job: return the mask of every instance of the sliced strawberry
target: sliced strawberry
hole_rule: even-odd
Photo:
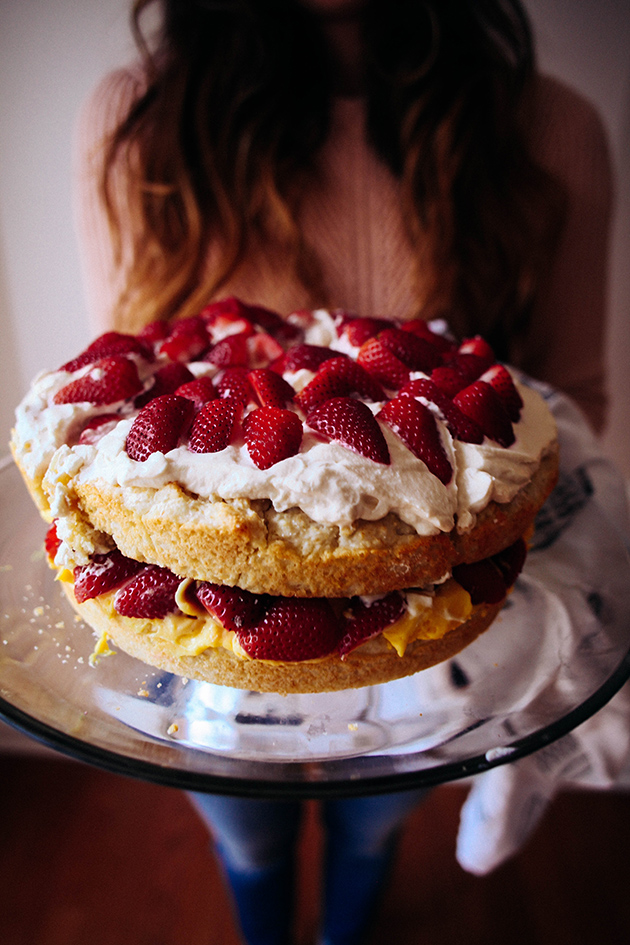
[[[343,320],[338,329],[338,333],[341,337],[345,335],[352,346],[359,348],[369,339],[376,336],[381,331],[390,327],[392,322],[382,318],[367,317],[363,318],[351,318],[347,320]]]
[[[527,556],[527,545],[524,539],[520,538],[510,546],[492,557],[493,563],[499,568],[507,588],[512,587],[522,570]]]
[[[390,456],[386,441],[377,421],[368,406],[362,402],[348,397],[334,397],[321,404],[307,415],[307,424],[314,430],[373,461],[386,465],[390,464]]]
[[[519,421],[523,403],[522,399],[507,368],[502,364],[497,363],[490,367],[486,372],[482,374],[480,379],[489,384],[497,393],[503,402],[511,421],[515,423]]]
[[[209,352],[204,359],[220,368],[235,367],[233,366],[246,367],[249,363],[249,352],[247,343],[250,336],[245,333],[228,335],[217,343]]]
[[[287,323],[278,313],[263,306],[247,304],[235,297],[229,297],[224,299],[211,303],[204,308],[201,315],[206,321],[213,328],[223,320],[231,318],[236,319],[243,319],[262,328],[266,332],[277,338],[288,340],[294,339],[300,335],[300,330],[294,325]]]
[[[194,413],[193,403],[188,399],[172,394],[156,397],[142,408],[134,420],[127,436],[125,448],[131,459],[142,462],[155,452],[165,453],[177,447],[181,438],[187,431]]]
[[[425,339],[408,331],[406,332],[399,328],[391,327],[379,333],[378,339],[385,348],[393,354],[410,370],[428,373],[443,362],[438,350]]]
[[[209,582],[202,582],[197,586],[196,597],[209,613],[219,621],[227,630],[236,631],[252,628],[264,616],[264,598],[237,587],[213,584]]]
[[[462,586],[470,595],[473,606],[484,603],[493,604],[501,602],[507,594],[507,587],[500,570],[490,558],[478,562],[456,565],[452,570],[452,575],[456,582]]]
[[[215,344],[227,337],[237,334],[241,334],[245,336],[251,336],[255,330],[255,326],[248,319],[231,315],[219,315],[213,319],[212,324],[208,326],[212,340]]]
[[[74,567],[74,594],[78,603],[100,596],[122,586],[128,580],[142,569],[145,565],[123,555],[117,548],[106,554],[95,554],[87,565]]]
[[[182,580],[168,569],[153,565],[145,565],[140,572],[115,594],[113,605],[116,612],[122,616],[149,619],[162,619],[172,613],[176,613],[179,609],[175,600],[175,595]]]
[[[457,349],[457,344],[445,336],[433,331],[425,321],[421,319],[415,319],[401,324],[401,330],[414,334],[428,342],[443,355],[453,354]]]
[[[274,599],[263,619],[252,628],[237,630],[238,641],[251,658],[288,662],[315,659],[329,655],[336,649],[341,630],[332,606],[326,599],[318,598],[303,599],[279,597]]]
[[[44,546],[46,554],[50,562],[53,563],[58,550],[61,544],[61,540],[58,535],[56,526],[57,520],[55,519],[47,530],[44,542]]]
[[[467,352],[459,350],[449,359],[447,363],[456,368],[465,380],[470,383],[478,379],[481,375],[488,367],[488,363],[486,359],[472,352]]]
[[[226,297],[226,298],[211,302],[202,309],[200,315],[209,326],[213,326],[219,319],[231,318],[236,319],[242,318],[246,319],[245,305],[235,297]]]
[[[137,408],[145,406],[150,400],[165,394],[172,394],[182,385],[195,380],[195,376],[185,364],[176,361],[167,364],[158,369],[153,376],[151,384],[148,389],[138,396],[134,403]]]
[[[455,366],[449,365],[443,365],[436,368],[432,371],[430,377],[434,384],[444,393],[449,397],[453,397],[467,386],[469,381]]]
[[[202,406],[193,423],[189,439],[188,447],[192,452],[205,453],[218,452],[226,448],[233,439],[237,424],[242,415],[243,408],[239,401],[232,399],[214,399]]]
[[[88,373],[70,382],[58,391],[53,398],[55,404],[75,403],[86,402],[99,406],[112,404],[132,397],[142,389],[136,364],[125,356],[117,356],[95,361]]]
[[[396,390],[403,386],[409,379],[409,368],[385,346],[377,336],[365,342],[359,350],[357,357],[357,363],[362,367],[380,384],[389,389]]]
[[[342,659],[346,658],[349,653],[364,642],[375,637],[401,617],[405,608],[404,600],[400,593],[395,591],[367,605],[361,598],[352,598],[346,621],[344,633],[339,644],[339,651]]]
[[[73,372],[87,365],[106,358],[131,354],[136,354],[146,359],[152,359],[152,353],[148,347],[142,340],[135,336],[114,331],[110,331],[103,334],[94,340],[85,351],[61,367],[61,371]]]
[[[414,398],[407,396],[400,396],[385,403],[377,418],[386,423],[416,457],[423,461],[431,473],[445,485],[451,481],[453,473],[452,467],[442,442],[435,418],[430,410]]]
[[[216,386],[221,398],[234,399],[241,403],[244,409],[250,403],[256,403],[256,399],[252,388],[248,378],[249,372],[244,368],[240,367],[226,368],[216,381]]]
[[[461,353],[474,355],[482,360],[488,367],[495,362],[495,355],[491,346],[480,336],[475,336],[466,339],[461,343],[458,350]]]
[[[295,389],[280,375],[268,368],[258,368],[249,373],[248,378],[260,405],[283,408],[295,399]]]
[[[142,328],[136,337],[152,347],[158,345],[167,338],[170,330],[170,325],[167,321],[159,320],[154,320]]]
[[[121,418],[118,414],[107,413],[91,418],[82,428],[78,440],[79,445],[94,445],[115,427]]]
[[[209,347],[210,343],[204,320],[198,315],[182,319],[173,323],[167,337],[161,344],[159,350],[161,354],[176,362],[188,362],[199,359]]]
[[[284,350],[277,340],[271,335],[265,332],[258,332],[247,339],[248,363],[252,369],[268,367],[284,355]]]
[[[501,399],[494,389],[489,384],[479,380],[460,391],[454,398],[454,402],[464,414],[477,423],[485,435],[506,448],[512,445],[515,439],[511,422]]]
[[[217,398],[219,394],[210,377],[206,376],[201,376],[179,386],[175,391],[176,395],[190,399],[198,410],[207,402]]]
[[[373,402],[379,402],[386,399],[386,395],[379,383],[360,365],[344,355],[325,361],[318,370],[316,375],[303,389],[296,398],[298,404],[306,414],[324,402],[334,397],[348,397],[354,394]]]
[[[263,306],[246,304],[245,307],[248,318],[262,329],[267,334],[278,340],[282,340],[286,342],[297,339],[301,336],[301,330],[294,324],[289,323],[284,319],[278,313]]]
[[[306,369],[315,372],[326,361],[339,357],[339,353],[331,348],[303,343],[292,348],[272,364],[272,369],[280,373],[291,372]]]
[[[302,422],[295,412],[286,409],[266,406],[256,409],[247,415],[243,424],[244,437],[250,457],[258,468],[266,469],[287,458],[296,454],[300,449],[303,433]]]
[[[422,397],[428,401],[434,403],[438,408],[443,417],[452,436],[464,442],[480,444],[483,440],[484,435],[479,426],[466,416],[462,412],[446,394],[437,387],[433,381],[427,378],[417,378],[412,380],[400,390],[399,396]]]

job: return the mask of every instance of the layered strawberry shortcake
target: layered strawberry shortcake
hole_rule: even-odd
[[[527,533],[557,477],[556,425],[542,397],[502,365],[481,337],[455,342],[441,324],[356,317],[340,311],[295,312],[285,320],[266,309],[228,298],[172,325],[156,321],[136,336],[108,332],[57,371],[39,376],[18,409],[11,448],[31,493],[49,526],[45,547],[72,604],[101,639],[154,666],[186,676],[257,691],[317,692],[375,684],[419,671],[457,653],[495,620],[525,560]]]

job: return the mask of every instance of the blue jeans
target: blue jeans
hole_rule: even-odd
[[[224,871],[232,892],[243,934],[248,945],[289,945],[292,927],[295,884],[295,855],[302,810],[301,802],[233,798],[218,795],[192,794],[191,799],[211,831]],[[322,815],[326,838],[322,942],[326,945],[358,945],[363,941],[387,878],[400,829],[405,818],[427,793],[423,789],[384,795],[322,801]]]

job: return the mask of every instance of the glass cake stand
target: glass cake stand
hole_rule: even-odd
[[[189,790],[263,797],[309,797],[348,796],[427,786],[472,775],[533,752],[570,731],[602,707],[630,676],[630,633],[625,619],[630,610],[630,567],[624,550],[616,549],[624,564],[615,570],[613,596],[618,606],[598,618],[597,627],[565,639],[552,621],[538,627],[526,619],[538,590],[525,571],[503,614],[487,632],[453,660],[403,680],[369,688],[327,694],[283,696],[244,691],[183,679],[151,668],[119,652],[90,664],[95,641],[92,631],[73,614],[42,553],[45,528],[11,459],[0,462],[0,714],[5,721],[54,749],[107,770]],[[521,619],[528,632],[518,632]]]

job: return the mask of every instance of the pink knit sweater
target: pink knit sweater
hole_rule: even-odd
[[[552,383],[575,398],[597,429],[601,428],[605,409],[603,344],[606,303],[608,238],[611,198],[611,174],[606,139],[598,116],[588,103],[554,80],[541,78],[538,113],[533,142],[538,159],[564,182],[569,196],[569,216],[551,276],[535,312],[530,337],[520,365],[532,375]],[[307,242],[318,250],[332,304],[362,314],[406,318],[415,311],[412,289],[413,254],[402,223],[397,182],[368,145],[364,133],[364,107],[360,99],[339,99],[335,106],[331,133],[322,155],[321,174],[304,208],[303,224]],[[89,310],[94,330],[110,328],[123,274],[114,264],[107,222],[97,195],[95,161],[101,141],[125,111],[138,89],[138,72],[121,70],[106,77],[87,102],[78,124],[76,158],[76,214]],[[292,279],[279,279],[262,259],[253,261],[222,291],[287,313],[306,304],[303,288]]]

